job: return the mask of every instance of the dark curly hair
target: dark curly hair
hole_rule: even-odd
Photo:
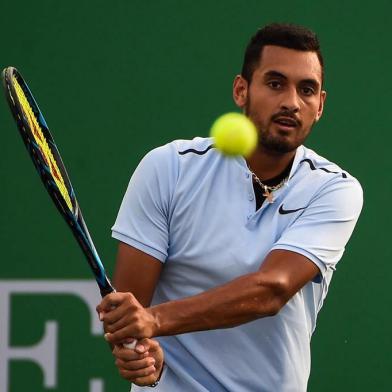
[[[251,82],[253,73],[261,59],[263,47],[269,45],[279,46],[302,51],[311,51],[317,54],[322,70],[322,80],[324,80],[324,63],[320,48],[319,40],[314,32],[302,26],[291,24],[272,23],[258,30],[254,36],[251,39],[246,48],[241,74],[248,83]]]

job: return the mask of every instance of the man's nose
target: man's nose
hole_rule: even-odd
[[[297,88],[290,88],[289,90],[288,88],[282,98],[281,107],[282,110],[286,110],[290,111],[294,113],[298,113],[300,108],[299,101],[298,93],[296,89]]]

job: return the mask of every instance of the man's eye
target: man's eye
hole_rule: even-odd
[[[315,90],[313,88],[309,87],[304,87],[301,89],[303,94],[306,96],[310,96],[315,94]]]
[[[269,87],[271,87],[273,89],[280,89],[282,87],[282,83],[279,81],[271,81],[269,82],[268,83]]]

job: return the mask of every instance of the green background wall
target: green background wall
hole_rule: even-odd
[[[244,48],[249,37],[259,26],[272,21],[286,21],[307,25],[319,34],[326,62],[327,105],[323,118],[306,144],[337,163],[360,179],[365,191],[365,206],[358,226],[336,273],[312,343],[313,360],[309,391],[390,391],[391,352],[390,313],[391,306],[390,277],[392,273],[390,244],[391,198],[392,194],[390,146],[392,139],[391,103],[392,99],[391,6],[389,1],[360,2],[356,1],[191,1],[187,0],[147,1],[104,0],[33,1],[21,0],[14,5],[2,3],[0,66],[15,65],[29,82],[60,148],[97,247],[111,274],[117,245],[110,238],[110,230],[129,178],[140,158],[150,149],[173,139],[207,135],[210,124],[221,113],[235,109],[231,96],[232,79],[240,68]],[[0,227],[1,262],[0,283],[16,281],[91,279],[90,273],[71,235],[46,195],[30,162],[4,101],[0,101],[1,158]],[[30,346],[42,339],[45,320],[58,321],[58,381],[55,389],[44,389],[41,369],[33,361],[9,360],[9,391],[87,391],[90,378],[104,378],[104,391],[125,391],[128,384],[120,379],[103,339],[90,333],[89,315],[85,304],[75,296],[47,293],[35,294],[13,293],[10,317],[0,313],[0,319],[9,320],[11,332],[7,346]]]

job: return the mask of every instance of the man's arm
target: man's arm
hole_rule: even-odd
[[[117,257],[116,262],[116,266],[113,278],[114,287],[121,292],[131,292],[140,303],[145,307],[149,306],[162,269],[162,263],[153,257],[139,250],[124,243],[119,242]]]
[[[290,298],[309,281],[313,279],[319,272],[318,267],[308,259],[300,254],[283,250],[274,250],[268,255],[261,267],[256,273],[244,275],[228,283],[198,295],[181,300],[170,302],[150,308],[151,313],[156,321],[157,329],[154,336],[177,334],[194,331],[220,328],[233,327],[262,317],[276,315]]]
[[[109,342],[118,342],[130,335],[139,338],[179,334],[196,331],[231,327],[251,321],[262,317],[275,315],[294,294],[319,273],[318,267],[311,261],[301,254],[285,250],[275,250],[270,252],[257,272],[244,275],[225,284],[194,296],[157,305],[147,309],[143,308],[131,293],[117,293],[108,295],[99,305],[100,309],[109,311],[113,306],[117,307],[104,315],[108,333],[106,337]]]

